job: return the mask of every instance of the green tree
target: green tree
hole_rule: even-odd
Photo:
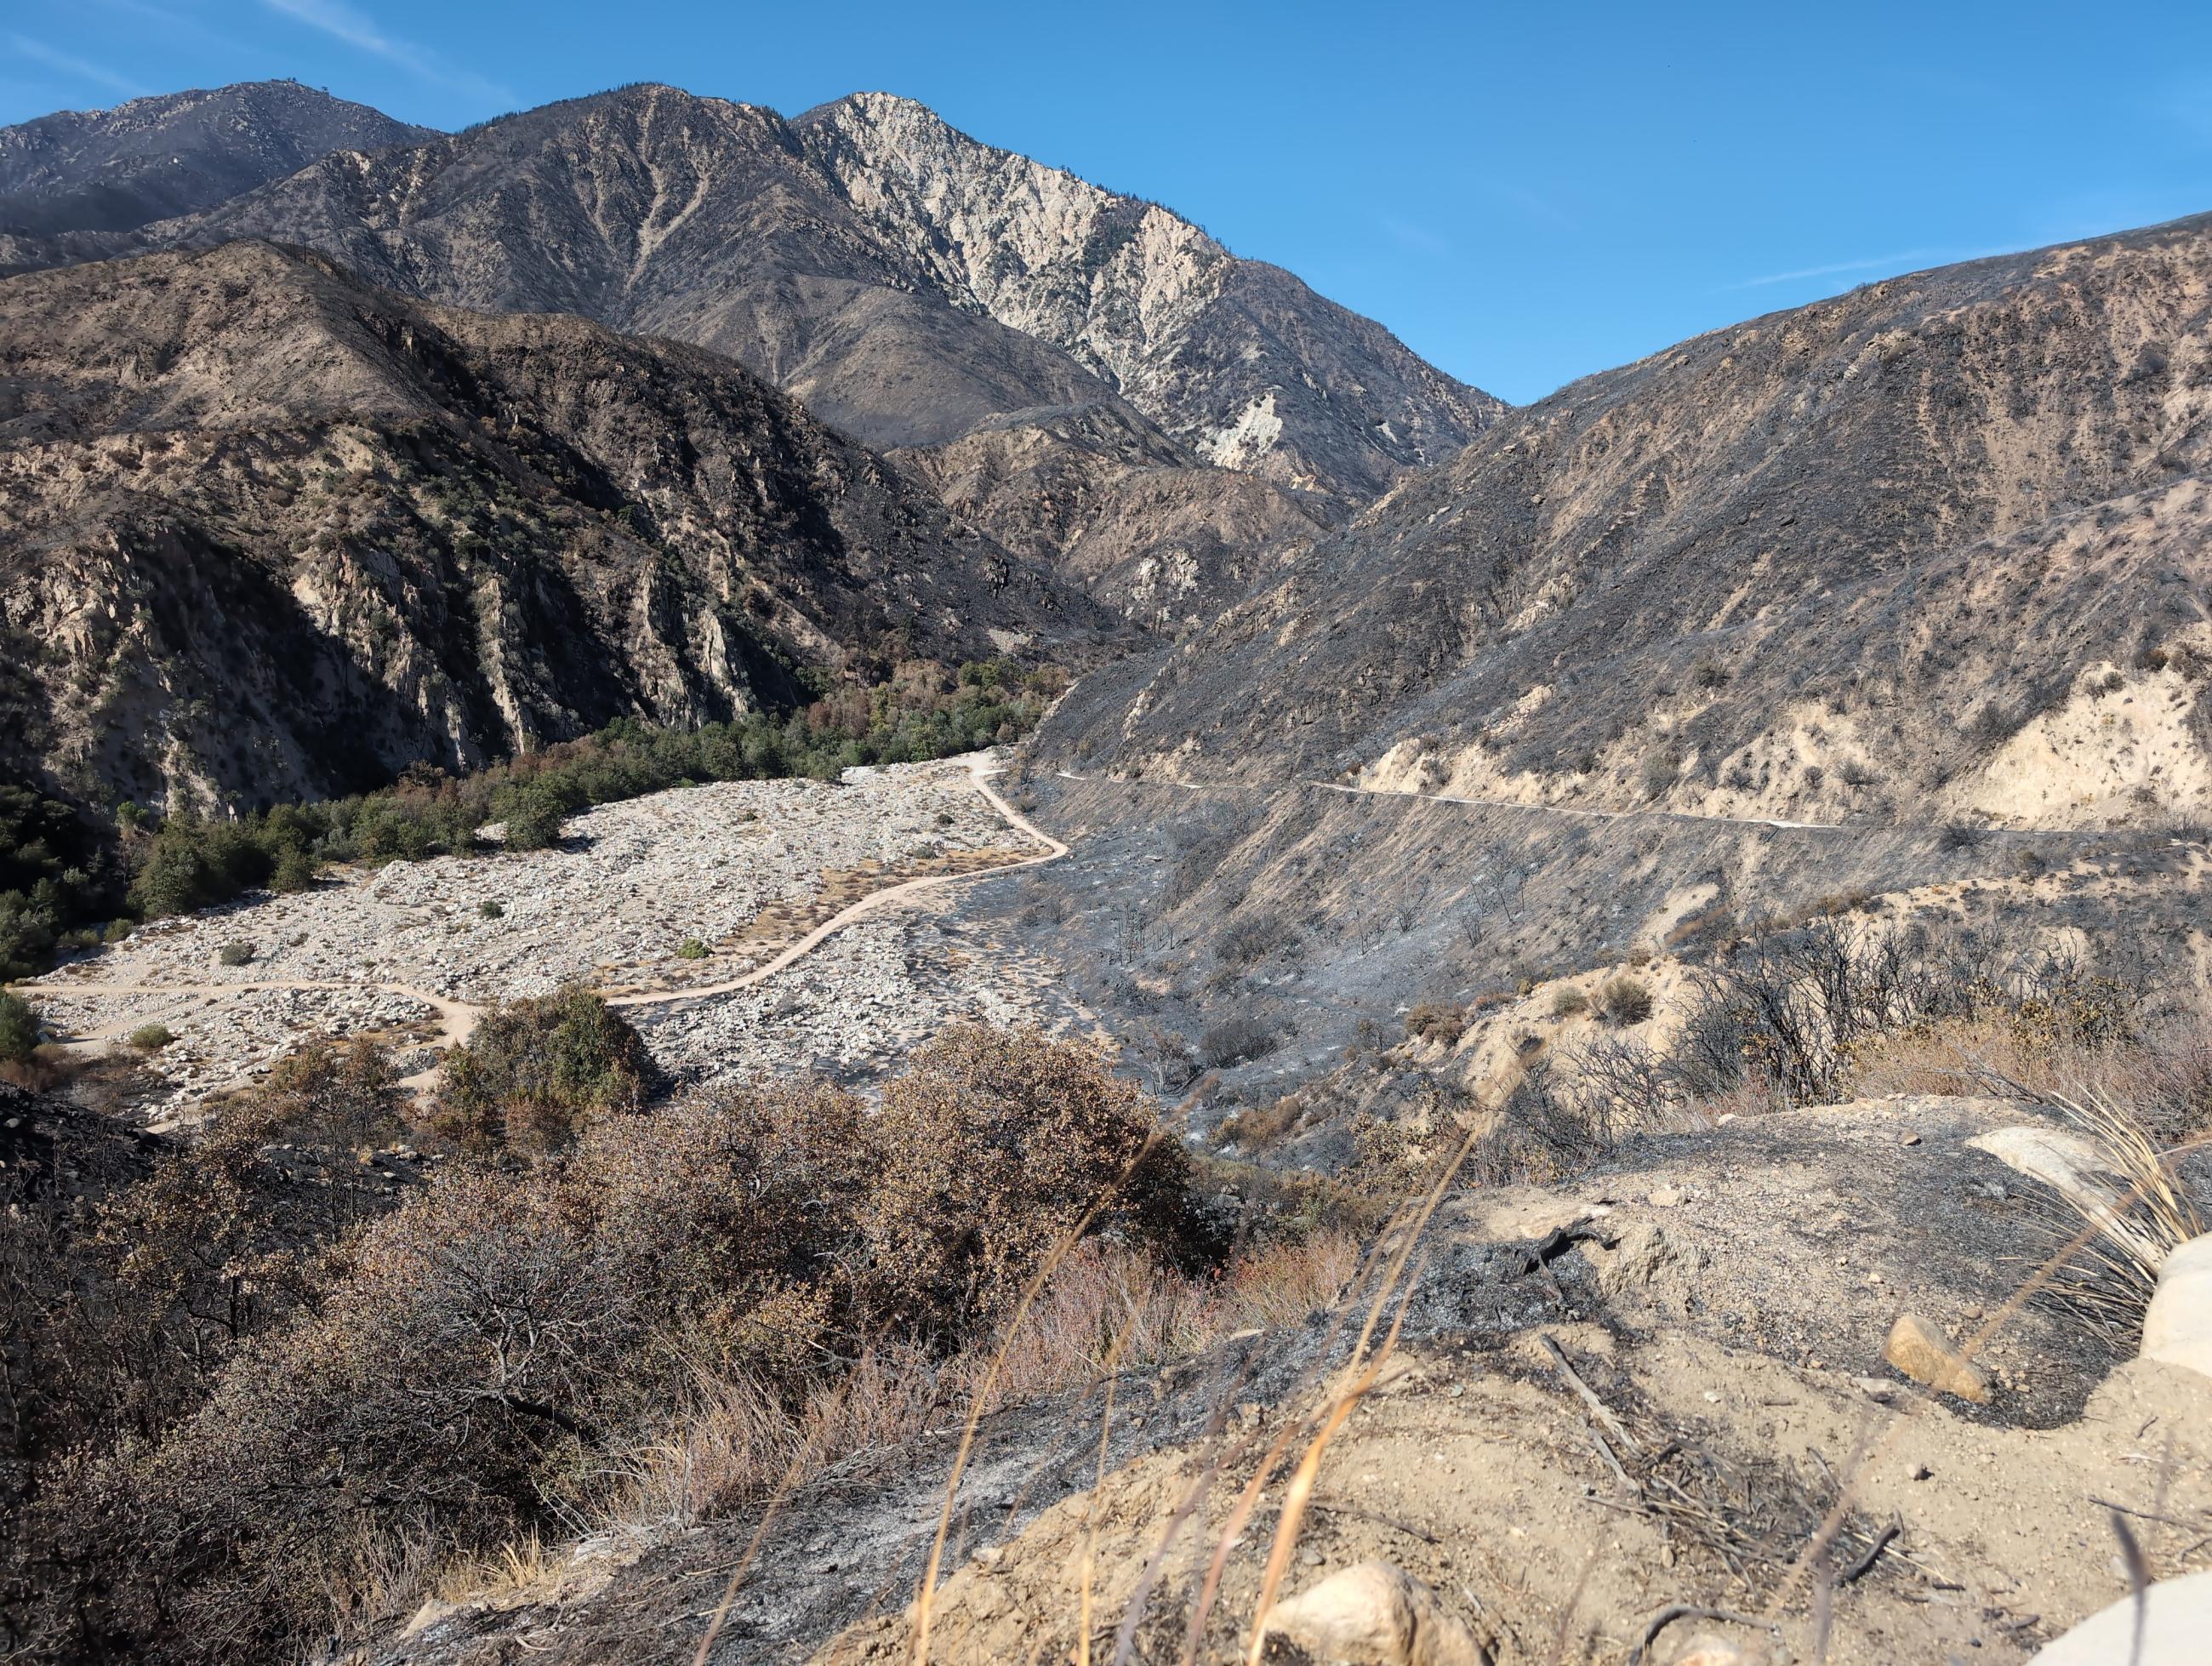
[[[20,1063],[30,1058],[40,1043],[42,1029],[38,1012],[29,1002],[10,993],[0,991],[0,1063]]]

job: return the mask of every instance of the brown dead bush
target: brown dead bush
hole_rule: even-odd
[[[564,1157],[529,1168],[457,1164],[347,1242],[310,1301],[230,1356],[204,1402],[143,1424],[145,1438],[54,1472],[25,1540],[46,1547],[41,1602],[21,1626],[30,1653],[64,1657],[97,1649],[179,1663],[284,1657],[346,1624],[345,1603],[392,1585],[396,1566],[486,1557],[539,1529],[620,1510],[638,1484],[632,1455],[681,1430],[689,1451],[721,1454],[709,1504],[726,1503],[810,1440],[847,1426],[830,1415],[854,1359],[948,1359],[999,1318],[1045,1254],[1088,1218],[1134,1267],[1200,1253],[1185,1157],[1140,1094],[1084,1048],[972,1026],[950,1031],[889,1086],[878,1115],[838,1089],[788,1082],[691,1096],[645,1116],[586,1116]],[[122,1262],[148,1310],[223,1313],[281,1273],[250,1177],[270,1122],[240,1122],[218,1165],[165,1170],[118,1226],[132,1236]],[[514,1121],[561,1075],[539,1055],[484,1099]],[[344,1087],[343,1055],[284,1090],[296,1097]],[[494,1028],[489,1058],[507,1058],[538,1031]],[[586,1039],[609,1029],[582,1012]],[[1142,1287],[1134,1269],[1111,1287]]]
[[[1091,1050],[1050,1041],[1034,1030],[1002,1034],[975,1025],[948,1030],[885,1090],[876,1130],[884,1149],[876,1205],[866,1223],[871,1279],[879,1304],[931,1314],[938,1322],[1000,1311],[1044,1254],[1102,1199],[1111,1199],[1101,1222],[1177,1256],[1196,1247],[1195,1225],[1188,1207],[1188,1160],[1179,1142],[1164,1134],[1140,1091],[1111,1074]]]

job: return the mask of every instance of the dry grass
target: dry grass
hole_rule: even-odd
[[[2146,1283],[2145,1298],[2171,1251],[2203,1231],[2201,1220],[2172,1172],[2166,1154],[2133,1111],[2108,1095],[2093,1091],[2078,1099],[2053,1095],[2045,1102],[2094,1146],[2103,1168],[2116,1183],[2104,1199],[2068,1193],[2068,1201],[2084,1219],[2096,1225],[2101,1240]]]
[[[439,1579],[436,1595],[441,1601],[453,1602],[543,1590],[565,1566],[565,1557],[550,1553],[535,1531],[521,1540],[504,1545],[490,1555],[448,1566]]]
[[[2098,1097],[2128,1105],[2147,1129],[2171,1144],[2212,1127],[2212,1015],[2192,1010],[2170,1017],[2133,1041],[2101,1046],[2036,1032],[1999,1015],[1923,1025],[1861,1044],[1845,1083],[1849,1097],[1871,1098],[1895,1093],[2015,1097],[2045,1102]]]
[[[696,1371],[690,1400],[653,1438],[634,1448],[617,1464],[620,1483],[598,1529],[623,1532],[677,1530],[721,1515],[794,1477],[799,1482],[860,1454],[892,1450],[943,1427],[989,1385],[982,1413],[1091,1387],[1112,1367],[1146,1368],[1194,1354],[1238,1333],[1295,1324],[1334,1301],[1359,1265],[1360,1246],[1343,1232],[1325,1231],[1243,1255],[1217,1277],[1189,1278],[1123,1247],[1086,1240],[1067,1254],[1009,1337],[943,1359],[912,1345],[886,1345],[867,1350],[834,1385],[817,1391],[796,1414],[771,1402],[754,1383]]]
[[[1971,1359],[2027,1304],[2045,1291],[2069,1256],[2102,1253],[2133,1269],[2145,1294],[2166,1252],[2202,1229],[2171,1169],[2175,1146],[2203,1143],[2212,1123],[2212,1031],[2198,1018],[2128,1044],[2093,1047],[2072,1039],[2034,1038],[2006,1024],[1960,1024],[1888,1039],[1860,1056],[1856,1091],[1967,1094],[2039,1104],[2096,1146],[2107,1195],[2075,1200],[2074,1227],[1962,1347]],[[1809,1615],[1824,1657],[1837,1584],[1863,1573],[1896,1535],[1862,1512],[1858,1480],[1929,1402],[1915,1398],[1865,1439],[1838,1473],[1803,1471],[1778,1456],[1729,1464],[1674,1438],[1637,1466],[1646,1511],[1744,1584],[1766,1586],[1769,1601],[1758,1617],[1678,1605],[1662,1615],[1700,1614],[1770,1628],[1792,1612]],[[1407,1284],[1406,1262],[1427,1218],[1424,1211],[1402,1215],[1371,1239],[1366,1255],[1377,1276],[1342,1299],[1367,1310],[1367,1324],[1340,1376],[1283,1422],[1219,1529],[1186,1627],[1182,1659],[1194,1662],[1230,1558],[1245,1536],[1264,1487],[1285,1487],[1244,1640],[1246,1660],[1262,1658],[1269,1612],[1293,1561],[1307,1498],[1322,1456],[1395,1342],[1395,1326],[1371,1353],[1367,1343],[1394,1296]],[[1032,1338],[1042,1382],[1113,1301],[1072,1290],[1070,1309],[1045,1323],[1062,1353]],[[1135,1327],[1158,1326],[1157,1348],[1186,1320],[1165,1296]],[[1724,1110],[1766,1109],[1740,1095],[1723,1105],[1701,1102],[1684,1120],[1701,1123]],[[1120,1636],[1133,1637],[1154,1582],[1139,1584]],[[1091,1623],[1086,1577],[1080,1651],[1087,1659]],[[1356,1248],[1348,1238],[1329,1249],[1349,1266]],[[1301,1300],[1322,1286],[1310,1277],[1296,1281]],[[1196,1496],[1166,1526],[1170,1538]],[[1228,1457],[1225,1450],[1205,1470],[1210,1479]],[[1088,1271],[1093,1282],[1108,1273],[1103,1262]]]
[[[1267,1105],[1242,1109],[1225,1118],[1217,1131],[1217,1143],[1226,1146],[1233,1144],[1247,1151],[1261,1151],[1280,1140],[1296,1127],[1306,1107],[1296,1096],[1285,1096]]]

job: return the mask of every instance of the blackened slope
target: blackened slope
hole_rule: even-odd
[[[2120,814],[2118,798],[2191,809],[2206,788],[2208,614],[2208,413],[2212,413],[2212,218],[2120,236],[1920,274],[1716,333],[1577,385],[1504,420],[1447,468],[1412,480],[1179,650],[1077,691],[1051,731],[1066,757],[1270,776],[1368,769],[1368,781],[1536,800],[1838,818],[1979,807],[2024,821]],[[2117,723],[2124,733],[2101,751],[2079,736]],[[2092,696],[2132,705],[2106,723]]]

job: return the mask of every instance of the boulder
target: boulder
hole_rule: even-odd
[[[2122,1598],[2046,1645],[2033,1657],[2029,1666],[2108,1666],[2109,1663],[2133,1662],[2135,1666],[2191,1666],[2206,1659],[2206,1637],[2212,1634],[2212,1572],[2196,1573],[2151,1584],[2142,1594],[2141,1647],[2136,1650],[2138,1608],[2133,1595]]]
[[[1710,1264],[1710,1255],[1685,1229],[1667,1227],[1651,1220],[1640,1220],[1626,1226],[1610,1249],[1587,1243],[1583,1251],[1595,1266],[1598,1287],[1609,1299],[1619,1300],[1626,1295],[1639,1298],[1662,1313],[1680,1318],[1691,1313],[1700,1277]]]
[[[2187,1240],[2166,1256],[2143,1323],[2141,1356],[2212,1377],[2212,1233]]]
[[[2049,1127],[2028,1125],[2002,1128],[1969,1139],[1967,1146],[1991,1155],[2017,1172],[2040,1182],[2069,1196],[2101,1200],[2107,1189],[2097,1178],[2100,1163],[2094,1144],[2077,1134]]]
[[[1267,1616],[1267,1630],[1286,1638],[1319,1661],[1353,1666],[1492,1666],[1488,1648],[1424,1584],[1395,1566],[1370,1562],[1349,1567],[1277,1605]]]
[[[1890,1332],[1884,1348],[1884,1359],[1909,1377],[1935,1389],[1978,1403],[1987,1403],[1991,1395],[1990,1380],[1985,1372],[1950,1349],[1936,1326],[1910,1312],[1899,1315]]]

